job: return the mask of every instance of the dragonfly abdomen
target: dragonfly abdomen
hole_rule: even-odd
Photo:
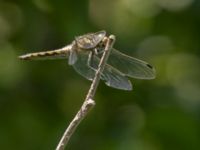
[[[19,59],[24,60],[37,60],[54,59],[63,58],[67,58],[69,52],[69,48],[67,47],[65,47],[61,49],[48,51],[40,52],[31,53],[19,56]]]

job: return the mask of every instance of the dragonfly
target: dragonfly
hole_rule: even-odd
[[[68,64],[72,66],[75,70],[78,73],[87,79],[93,81],[94,77],[103,52],[105,48],[106,42],[108,38],[105,30],[93,33],[89,33],[79,36],[75,37],[75,39],[70,44],[59,49],[39,52],[31,53],[19,56],[19,59],[24,60],[36,60],[57,59],[68,59]],[[128,90],[128,91],[132,90],[132,84],[128,77],[139,79],[148,79],[146,80],[154,79],[156,75],[154,67],[148,63],[139,59],[130,56],[120,52],[114,48],[112,48],[108,59],[104,69],[101,74],[101,78],[107,86],[123,90]]]

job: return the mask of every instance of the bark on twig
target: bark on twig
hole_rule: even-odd
[[[100,80],[101,73],[103,72],[105,66],[111,50],[115,41],[115,37],[114,35],[110,35],[107,41],[105,49],[99,64],[98,67],[97,72],[96,70],[95,76],[89,90],[84,102],[80,109],[65,131],[57,146],[56,150],[64,150],[74,132],[82,120],[86,117],[90,110],[94,107],[95,103],[95,102],[93,99]]]

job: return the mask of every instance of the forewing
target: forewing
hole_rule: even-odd
[[[98,31],[100,32],[86,34],[81,36],[76,37],[75,40],[79,48],[84,49],[90,49],[94,48],[102,41],[106,34],[106,32],[104,31]]]
[[[121,72],[125,74],[125,75],[133,78],[142,79],[154,79],[155,77],[155,70],[151,65],[144,61],[131,57],[120,52],[114,49],[112,49],[112,50],[107,63],[115,68],[116,68]]]

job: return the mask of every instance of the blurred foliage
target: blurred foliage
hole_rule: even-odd
[[[0,126],[0,149],[5,150],[49,150],[55,148],[64,130],[81,105],[90,86],[90,82],[81,77],[67,64],[67,60],[24,62],[18,60],[17,56],[24,53],[59,48],[71,42],[75,36],[104,29],[109,33],[115,34],[117,38],[115,47],[123,52],[147,61],[154,65],[157,71],[157,79],[148,81],[131,79],[134,87],[131,92],[117,90],[107,87],[101,82],[95,97],[97,105],[90,114],[82,123],[71,139],[67,149],[108,150],[200,150],[200,68],[200,0],[194,0],[100,0],[56,0],[0,0]]]

